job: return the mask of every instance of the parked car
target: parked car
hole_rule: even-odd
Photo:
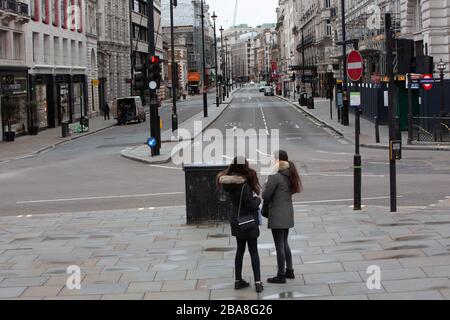
[[[141,122],[142,121],[146,122],[146,113],[143,106],[141,98],[142,97],[136,96],[134,97],[120,98],[116,100],[116,104],[117,116],[115,119],[117,120],[119,125],[125,125],[133,121]]]
[[[266,86],[264,89],[264,95],[267,96],[273,96],[275,95],[274,88],[271,86]]]
[[[264,92],[266,85],[267,87],[267,82],[263,81],[261,81],[259,85],[259,92]]]

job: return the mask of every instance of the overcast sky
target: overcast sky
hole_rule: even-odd
[[[238,0],[237,20],[235,24],[247,24],[253,27],[265,23],[276,23],[276,13],[275,11],[278,4],[278,0]],[[233,19],[236,0],[205,0],[211,6],[210,12],[215,11],[218,17],[217,22],[217,29],[222,25],[226,29],[233,25]]]

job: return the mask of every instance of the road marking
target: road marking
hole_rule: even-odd
[[[341,160],[325,159],[311,159],[311,161],[315,161],[328,162],[348,162],[348,160]]]
[[[321,151],[319,150],[315,152],[320,153],[328,154],[341,155],[351,155],[353,154],[347,153],[337,153],[333,152]]]
[[[91,200],[114,199],[128,198],[151,197],[164,196],[177,195],[184,194],[184,192],[173,192],[171,193],[166,193],[144,194],[129,195],[107,196],[92,197],[78,198],[57,199],[41,200],[19,201],[15,203],[17,204],[21,204],[46,203],[67,202],[84,201]]]
[[[269,130],[267,124],[264,112],[262,108],[261,104],[257,105],[259,106],[262,116],[265,128],[267,134],[269,134]]]
[[[264,156],[268,157],[272,157],[272,155],[268,154],[263,152],[258,149],[257,148],[256,152]]]
[[[354,201],[354,199],[337,199],[333,200],[325,200],[313,201],[295,202],[292,204],[297,205],[307,204],[322,203],[326,203],[343,202]],[[386,196],[384,197],[379,197],[363,198],[360,200],[377,200],[390,199],[390,196]],[[396,198],[403,198],[403,196],[399,196]]]
[[[167,169],[178,170],[182,170],[182,168],[176,167],[165,166],[159,165],[148,165],[149,167],[153,167]]]
[[[338,142],[344,145],[349,145],[349,143],[347,141],[340,139],[339,138]]]

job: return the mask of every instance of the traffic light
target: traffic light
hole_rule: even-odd
[[[141,90],[146,88],[147,80],[147,73],[146,66],[144,65],[136,65],[134,68],[134,86],[136,90]]]
[[[151,56],[150,58],[149,71],[149,76],[148,80],[150,84],[150,88],[153,90],[160,89],[161,77],[161,69],[160,60],[159,56]]]

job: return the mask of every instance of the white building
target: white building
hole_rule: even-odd
[[[31,0],[30,4],[31,20],[27,26],[26,39],[26,62],[30,66],[31,100],[35,100],[38,104],[41,128],[58,126],[65,121],[72,122],[76,121],[82,116],[88,115],[87,56],[87,44],[85,19],[86,1],[82,0],[76,0],[75,6],[69,6],[69,2],[64,0]]]

